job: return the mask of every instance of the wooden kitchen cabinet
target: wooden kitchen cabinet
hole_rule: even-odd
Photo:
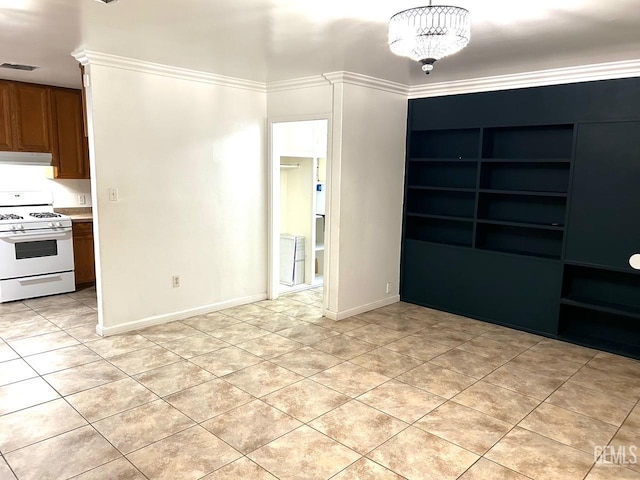
[[[55,146],[53,150],[53,164],[55,168],[55,178],[66,179],[89,179],[89,165],[87,140],[84,134],[82,93],[78,90],[62,89],[54,88],[51,93],[52,101],[53,119]]]
[[[75,270],[75,279],[76,285],[80,285],[95,282],[95,256],[94,249],[93,226],[92,222],[74,222],[72,227],[73,231],[73,242]]]
[[[13,132],[11,116],[11,95],[10,97],[11,84],[4,82],[0,82],[0,150],[13,150]]]
[[[19,83],[13,83],[11,96],[14,130],[15,150],[25,152],[52,152],[51,131],[51,112],[50,89],[44,86]]]

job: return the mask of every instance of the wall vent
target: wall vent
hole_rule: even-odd
[[[25,71],[33,71],[41,67],[36,66],[19,64],[7,63],[2,63],[1,65],[0,63],[0,68]]]

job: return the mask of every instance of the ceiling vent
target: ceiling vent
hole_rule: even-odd
[[[36,66],[8,63],[2,63],[1,65],[0,63],[0,68],[25,71],[33,71],[41,67]]]
[[[106,4],[113,3],[119,0],[96,0],[96,1]]]

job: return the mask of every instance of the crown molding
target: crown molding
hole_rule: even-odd
[[[420,98],[462,94],[542,86],[611,79],[635,77],[640,76],[640,59],[579,66],[528,72],[507,75],[484,77],[473,79],[412,86],[408,89],[409,98]]]
[[[344,71],[325,73],[323,77],[328,80],[331,84],[344,83],[366,87],[406,96],[408,94],[409,88],[407,85],[366,75]]]
[[[97,65],[150,74],[209,84],[255,91],[265,93],[267,88],[265,83],[214,74],[206,72],[165,65],[151,62],[108,54],[87,50],[72,52],[72,56],[83,65]]]
[[[290,90],[323,86],[331,85],[329,81],[321,75],[312,76],[274,82],[269,82],[267,85],[267,93]]]

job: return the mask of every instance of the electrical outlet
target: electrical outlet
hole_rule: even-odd
[[[109,189],[109,200],[112,201],[118,201],[119,196],[118,193],[118,189],[114,187],[110,188]]]
[[[389,294],[391,293],[391,282],[387,282],[386,285],[386,293]]]
[[[86,195],[84,194],[78,194],[78,204],[81,205],[85,205],[86,203]]]
[[[176,275],[175,274],[172,278],[172,284],[173,288],[176,288],[180,287],[180,276]]]

